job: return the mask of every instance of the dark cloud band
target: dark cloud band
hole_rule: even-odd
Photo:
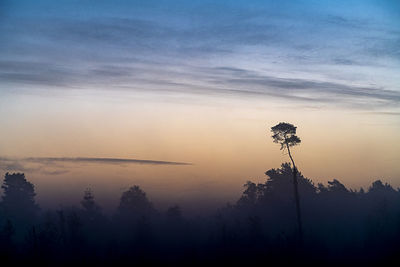
[[[63,163],[77,164],[81,163],[102,164],[132,164],[174,166],[193,165],[193,163],[152,160],[135,159],[117,158],[108,158],[86,157],[40,157],[16,158],[0,157],[0,170],[8,172],[23,172],[27,173],[38,172],[44,175],[59,175],[67,173],[70,171],[67,167],[62,164]]]
[[[31,157],[27,158],[24,158],[23,161],[36,162],[36,163],[57,162],[70,162],[77,163],[81,162],[88,163],[103,163],[120,164],[124,163],[133,164],[139,164],[162,165],[192,165],[192,163],[180,162],[163,161],[155,160],[131,159],[119,158],[107,158],[85,157],[62,157],[58,158],[54,157]]]

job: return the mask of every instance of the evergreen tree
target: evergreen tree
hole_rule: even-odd
[[[34,199],[36,194],[34,188],[33,184],[26,180],[24,173],[6,173],[3,183],[1,187],[4,190],[2,198],[1,207],[5,217],[10,219],[16,223],[30,222],[34,219],[39,208]]]

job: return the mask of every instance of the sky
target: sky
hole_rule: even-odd
[[[35,184],[39,200],[48,203],[77,202],[86,187],[91,187],[104,205],[117,202],[119,194],[134,184],[139,184],[156,203],[222,203],[237,199],[246,180],[262,182],[266,179],[263,173],[270,168],[276,168],[289,159],[271,139],[269,129],[283,120],[295,124],[302,142],[293,152],[300,171],[316,183],[338,179],[351,188],[368,187],[376,178],[400,187],[400,145],[398,141],[400,125],[400,2],[387,0],[305,1],[101,1],[16,1],[0,0],[0,171],[23,171]]]

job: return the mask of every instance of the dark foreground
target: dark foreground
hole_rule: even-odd
[[[234,204],[224,206],[213,216],[197,218],[186,218],[178,206],[171,207],[166,211],[157,211],[138,185],[131,188],[121,196],[120,205],[112,216],[105,215],[96,203],[90,190],[85,191],[80,207],[71,207],[50,211],[40,210],[35,201],[34,186],[26,180],[24,174],[6,174],[3,183],[3,196],[0,205],[0,261],[3,266],[9,265],[38,263],[42,265],[142,265],[146,264],[201,265],[216,263],[225,265],[254,264],[272,265],[277,264],[339,265],[396,265],[400,251],[400,192],[389,185],[376,180],[368,190],[351,191],[335,179],[326,186],[321,184],[315,185],[308,179],[299,174],[299,188],[304,232],[302,242],[298,233],[293,195],[292,175],[290,165],[284,163],[281,168],[267,171],[268,180],[263,184],[246,183],[242,197]]]

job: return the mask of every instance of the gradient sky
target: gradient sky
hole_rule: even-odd
[[[376,0],[316,1],[72,1],[13,1],[1,0],[0,5],[0,166],[2,171],[23,171],[35,183],[39,199],[58,201],[80,197],[84,188],[91,186],[100,199],[114,201],[120,193],[132,184],[139,184],[158,202],[173,202],[206,200],[223,202],[237,198],[246,180],[264,181],[263,172],[288,159],[271,140],[269,128],[282,120],[296,124],[303,143],[293,151],[300,170],[317,183],[337,178],[352,188],[366,187],[377,178],[400,187],[400,138],[400,2]],[[192,163],[192,165],[144,164],[97,161],[32,161],[27,157],[73,157],[132,159]]]

